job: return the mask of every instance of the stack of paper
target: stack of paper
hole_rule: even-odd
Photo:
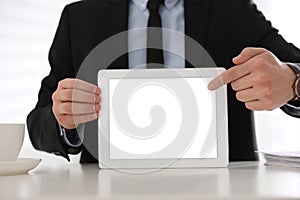
[[[277,153],[271,152],[273,153],[267,152],[269,153],[263,152],[258,152],[262,154],[266,161],[266,165],[276,166],[280,166],[291,167],[300,168],[300,151],[297,151],[293,152],[275,152]]]

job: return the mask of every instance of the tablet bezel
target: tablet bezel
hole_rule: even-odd
[[[226,70],[223,68],[184,68],[182,69],[142,69],[120,70],[100,70],[98,73],[98,86],[102,89],[101,98],[102,99],[101,106],[101,110],[99,114],[98,127],[98,151],[99,167],[102,168],[128,169],[133,168],[150,169],[163,168],[185,168],[208,167],[226,167],[228,164],[228,128],[227,105],[227,89],[226,85],[216,90],[216,119],[217,141],[217,158],[191,158],[165,159],[110,159],[110,143],[107,139],[109,135],[109,79],[119,79],[125,76],[128,78],[176,78],[180,77],[189,78],[211,78],[217,76]],[[161,166],[169,162],[169,165]]]

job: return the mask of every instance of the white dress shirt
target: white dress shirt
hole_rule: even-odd
[[[185,33],[184,12],[184,5],[183,0],[165,0],[164,6],[161,6],[159,11],[161,16],[162,22],[162,28],[170,29],[179,32],[183,35]],[[139,31],[135,32],[129,32],[128,40],[129,56],[129,68],[141,68],[141,66],[145,67],[146,61],[147,49],[142,49],[134,51],[131,51],[137,43],[141,43],[143,47],[146,47],[147,43],[146,31]],[[142,29],[146,30],[149,16],[149,12],[147,8],[147,4],[149,0],[131,0],[130,3],[129,10],[128,29]],[[184,53],[184,37],[176,37],[176,33],[172,34],[172,32],[168,32],[168,37],[163,33],[163,49],[173,50],[177,52],[176,49],[181,49]],[[185,68],[185,59],[170,52],[164,51],[164,65],[174,68]]]

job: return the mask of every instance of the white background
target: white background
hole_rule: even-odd
[[[53,38],[61,12],[65,4],[73,1],[70,0],[0,0],[0,95],[0,123],[9,122],[25,123],[27,114],[32,110],[37,101],[37,96],[41,81],[49,72],[49,66],[47,58],[49,49],[52,42]],[[300,136],[299,119],[292,118],[284,114],[279,110],[275,110],[271,112],[262,112],[256,113],[257,131],[259,146],[261,150],[273,151],[294,150],[300,150]],[[299,0],[255,0],[268,18],[272,20],[274,26],[280,29],[281,34],[289,41],[300,47],[300,28],[299,24],[300,14],[299,10],[300,6]],[[65,162],[64,159],[48,154],[35,151],[32,147],[26,132],[25,142],[21,154],[22,157],[41,157],[45,160],[49,159],[58,162]],[[78,156],[72,156],[72,162],[78,162]]]

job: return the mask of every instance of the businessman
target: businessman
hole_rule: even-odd
[[[230,1],[210,0],[167,0],[163,1],[153,0],[87,0],[67,5],[63,11],[54,41],[49,54],[49,60],[51,67],[51,72],[42,82],[37,105],[27,118],[28,130],[33,145],[36,149],[59,155],[69,159],[68,154],[75,154],[82,151],[81,158],[82,163],[98,161],[94,155],[90,154],[82,141],[84,134],[84,140],[97,141],[97,132],[91,132],[91,127],[96,127],[101,98],[101,89],[95,85],[96,81],[88,82],[81,80],[75,79],[80,66],[91,50],[106,39],[128,29],[154,27],[161,23],[162,27],[174,30],[185,34],[201,44],[210,55],[217,66],[226,67],[228,70],[213,80],[209,85],[209,89],[214,90],[225,84],[231,85],[228,90],[229,128],[230,161],[251,160],[257,160],[254,152],[256,148],[253,110],[270,110],[280,107],[287,113],[295,117],[300,117],[300,104],[298,100],[297,83],[300,70],[300,50],[292,44],[286,42],[257,9],[255,5],[249,0]],[[146,50],[124,55],[113,62],[108,69],[128,69],[148,62],[152,56],[154,61],[161,62],[172,67],[194,67],[183,59],[157,51],[150,53]],[[166,44],[179,43],[185,50],[186,54],[193,53],[190,46],[184,41],[170,41]],[[134,42],[129,34],[129,40],[119,45],[126,45]],[[84,130],[78,130],[84,123]],[[204,66],[200,61],[197,67]],[[147,35],[142,37],[147,41]],[[98,55],[104,58],[107,55]],[[151,21],[157,18],[157,22]]]

